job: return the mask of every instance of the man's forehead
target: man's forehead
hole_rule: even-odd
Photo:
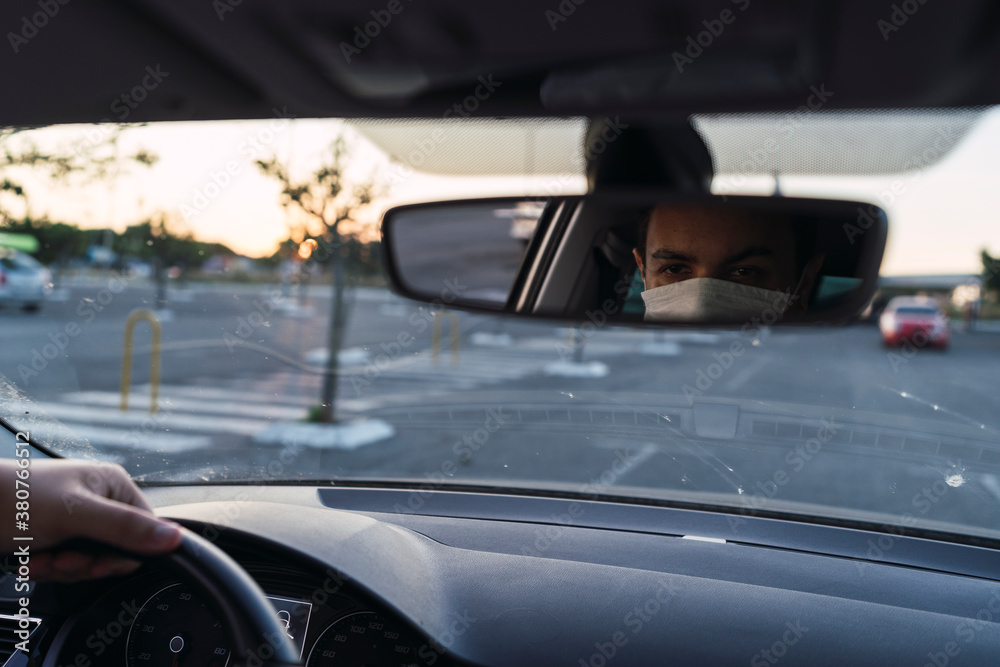
[[[758,224],[764,222],[763,218],[745,209],[730,208],[714,206],[670,205],[662,204],[653,209],[650,222],[656,226],[686,224],[724,225],[741,224]]]
[[[650,218],[648,241],[653,244],[664,242],[690,244],[708,244],[721,249],[744,245],[749,242],[762,245],[777,246],[794,241],[794,231],[789,221],[780,219],[765,219],[742,210],[729,210],[717,208],[697,207],[660,206],[656,208]]]

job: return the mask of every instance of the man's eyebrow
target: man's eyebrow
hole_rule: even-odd
[[[691,262],[696,262],[695,258],[692,256],[665,248],[659,248],[650,254],[652,258],[668,260],[677,260]]]
[[[732,264],[746,259],[751,257],[764,256],[774,258],[774,253],[771,249],[764,246],[752,246],[727,257],[723,260],[723,264]]]
[[[770,248],[763,246],[751,246],[729,256],[723,259],[723,264],[730,264],[744,260],[750,257],[762,256],[773,257],[774,253]],[[666,248],[659,248],[651,253],[652,258],[667,260],[676,260],[696,263],[697,261],[694,256]]]

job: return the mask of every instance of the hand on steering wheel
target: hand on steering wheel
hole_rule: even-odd
[[[32,461],[23,467],[16,460],[0,460],[0,525],[12,532],[18,524],[28,527],[24,535],[31,536],[30,580],[35,581],[54,581],[69,582],[130,573],[141,565],[136,559],[102,551],[84,553],[67,548],[61,543],[72,538],[90,539],[134,553],[150,555],[166,553],[176,548],[181,542],[180,526],[156,517],[140,491],[120,465],[60,459]],[[29,490],[26,500],[19,499],[16,491]],[[17,543],[9,541],[6,548],[13,553]]]

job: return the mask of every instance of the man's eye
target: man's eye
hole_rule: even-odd
[[[665,265],[661,267],[660,272],[669,275],[680,275],[687,272],[690,270],[688,266],[681,264],[674,264],[670,265]]]
[[[749,278],[758,276],[761,272],[761,270],[755,267],[737,267],[730,272],[733,277],[744,278]]]

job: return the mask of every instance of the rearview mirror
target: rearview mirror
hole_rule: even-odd
[[[832,322],[852,319],[864,308],[874,292],[887,234],[887,218],[879,207],[853,202],[784,198],[662,195],[634,192],[624,194],[532,199],[505,198],[411,205],[390,209],[383,218],[382,235],[390,280],[397,294],[423,301],[436,301],[454,308],[571,320],[634,321],[737,325],[749,322]]]

